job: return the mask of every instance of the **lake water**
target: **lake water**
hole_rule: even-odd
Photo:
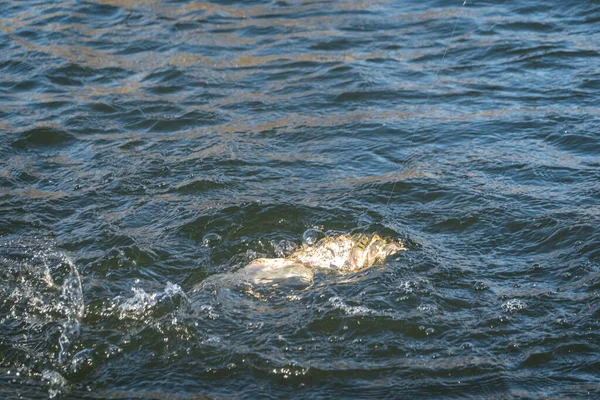
[[[597,1],[317,1],[296,1],[38,0],[0,3],[0,398],[128,399],[280,398],[600,398],[600,5]],[[373,232],[402,239],[410,250],[370,269],[351,275],[318,274],[309,288],[264,287],[199,289],[208,277],[235,272],[254,258],[285,256],[301,244],[304,232],[323,234]]]

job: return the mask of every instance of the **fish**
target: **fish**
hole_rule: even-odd
[[[294,282],[301,285],[312,285],[315,272],[322,270],[345,274],[361,271],[385,260],[386,257],[396,254],[407,249],[399,239],[385,238],[377,234],[369,235],[360,234],[354,235],[343,234],[328,236],[311,246],[306,245],[284,258],[259,258],[254,260],[238,272],[238,276],[248,282],[255,284],[266,284]]]
[[[238,277],[247,282],[254,284],[277,284],[281,283],[311,286],[313,282],[314,271],[302,263],[291,259],[283,258],[257,258],[240,271],[238,271]]]

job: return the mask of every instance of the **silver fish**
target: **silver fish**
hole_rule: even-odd
[[[407,250],[400,240],[387,238],[375,235],[344,235],[328,236],[312,246],[306,246],[296,251],[286,258],[260,258],[255,260],[238,272],[248,282],[259,284],[267,284],[292,280],[296,281],[300,284],[311,285],[313,281],[314,271],[320,269],[331,270],[341,273],[350,273],[362,270],[382,261],[389,256]]]

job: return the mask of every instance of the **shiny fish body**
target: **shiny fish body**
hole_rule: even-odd
[[[291,280],[308,285],[312,284],[315,270],[331,270],[340,273],[350,273],[371,267],[374,263],[382,262],[387,256],[395,254],[406,249],[399,240],[384,238],[376,234],[367,236],[363,235],[350,236],[346,234],[326,237],[313,246],[306,246],[296,251],[286,258],[260,258],[253,261],[243,269],[240,272],[247,282],[258,284],[267,284]]]

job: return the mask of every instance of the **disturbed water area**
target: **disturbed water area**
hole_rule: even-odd
[[[228,1],[96,0],[0,2],[0,395],[4,398],[338,398],[374,397],[407,398],[594,398],[600,396],[600,108],[600,6],[592,2],[425,1],[414,3],[384,1]],[[286,257],[312,235],[367,232],[402,239],[410,250],[368,270],[348,275],[316,274],[310,287],[214,285],[258,257]]]

